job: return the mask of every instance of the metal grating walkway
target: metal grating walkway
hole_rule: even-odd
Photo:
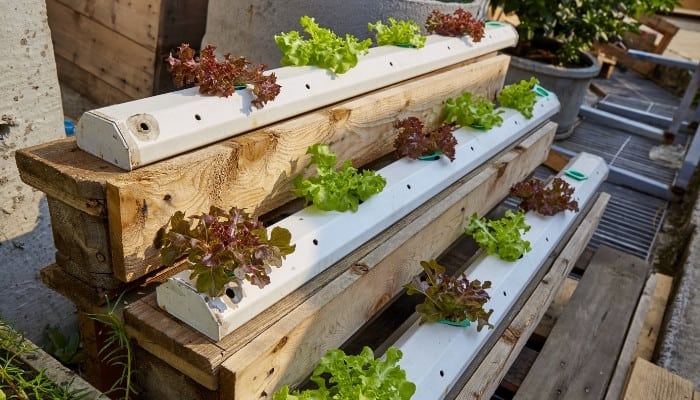
[[[584,121],[575,129],[574,134],[566,140],[555,143],[559,146],[577,152],[588,152],[603,157],[609,165],[616,166],[668,185],[672,185],[677,171],[649,158],[649,153],[653,147],[660,145],[659,142],[592,122]]]

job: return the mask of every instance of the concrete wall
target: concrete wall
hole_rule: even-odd
[[[63,137],[63,117],[53,49],[47,22],[46,6],[44,0],[0,0],[0,41],[3,45],[3,53],[0,62],[0,115],[4,122],[0,126],[0,316],[28,335],[31,341],[42,343],[44,327],[48,324],[57,325],[65,329],[75,324],[75,311],[71,303],[44,286],[39,277],[39,268],[54,262],[54,250],[47,207],[43,194],[22,183],[19,177],[14,158],[15,150]]]
[[[475,0],[471,3],[459,3],[428,0],[263,0],[257,1],[235,0],[209,0],[209,7],[206,32],[201,45],[214,44],[221,53],[229,52],[247,57],[253,63],[266,63],[270,68],[277,67],[282,56],[273,39],[274,35],[292,30],[302,31],[299,22],[300,16],[307,15],[315,18],[316,22],[325,27],[329,27],[340,36],[349,33],[361,39],[369,37],[367,24],[379,20],[386,21],[390,16],[399,19],[411,19],[423,26],[427,17],[434,8],[451,13],[458,8],[463,8],[481,19],[485,19],[487,0]]]

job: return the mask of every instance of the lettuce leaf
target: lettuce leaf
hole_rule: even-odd
[[[386,184],[386,180],[374,171],[365,170],[360,173],[354,168],[349,160],[345,161],[339,169],[335,171],[336,155],[330,151],[329,146],[324,144],[315,144],[306,151],[313,156],[309,165],[316,164],[317,176],[304,179],[301,174],[295,178],[293,191],[297,196],[304,197],[307,204],[313,204],[321,210],[328,211],[334,210],[343,212],[350,210],[354,212],[358,209],[360,202],[366,200],[383,190]]]
[[[315,19],[304,15],[300,20],[301,27],[311,37],[307,40],[297,31],[292,31],[274,36],[275,42],[284,55],[280,64],[287,66],[298,66],[311,65],[327,69],[338,75],[346,72],[357,64],[359,55],[366,54],[371,44],[370,38],[360,42],[356,37],[348,34],[342,39],[329,29],[320,27],[315,21]]]
[[[329,400],[333,399],[362,400],[410,400],[416,389],[415,384],[406,380],[406,373],[397,363],[402,357],[402,353],[399,349],[391,347],[387,350],[385,359],[375,359],[373,352],[369,347],[364,347],[360,354],[355,356],[345,354],[342,350],[336,349],[329,350],[312,373],[311,379],[319,388],[291,392],[287,384],[273,394],[273,400]]]
[[[384,25],[381,21],[377,21],[375,24],[369,23],[367,28],[371,31],[376,31],[376,41],[378,45],[408,45],[415,48],[420,48],[424,47],[426,41],[426,37],[420,33],[421,29],[419,25],[413,21],[407,20],[398,21],[390,17],[388,20],[390,25]]]
[[[489,254],[497,254],[502,259],[508,261],[516,261],[525,253],[531,250],[530,242],[522,239],[521,234],[529,231],[530,226],[525,223],[524,214],[522,210],[516,213],[508,210],[503,218],[496,220],[490,220],[485,218],[479,219],[476,213],[471,216],[469,225],[465,229],[465,233],[472,236],[479,246]]]

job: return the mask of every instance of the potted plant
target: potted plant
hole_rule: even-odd
[[[586,91],[591,81],[600,72],[600,64],[596,58],[587,53],[594,42],[604,42],[615,41],[625,32],[637,29],[637,23],[625,17],[654,13],[660,11],[672,9],[676,0],[610,0],[594,1],[514,0],[500,0],[491,3],[491,7],[501,7],[505,13],[515,13],[520,21],[516,28],[519,34],[519,41],[516,47],[508,51],[513,57],[505,83],[514,82],[534,76],[540,81],[542,85],[558,95],[561,105],[561,111],[555,120],[559,125],[556,139],[561,139],[570,135],[576,122],[579,109],[584,100]]]

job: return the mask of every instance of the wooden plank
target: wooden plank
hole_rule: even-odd
[[[100,78],[74,64],[73,62],[55,53],[56,64],[58,76],[60,81],[87,98],[98,106],[106,106],[126,102],[134,99],[134,97],[115,87],[109,84]]]
[[[54,241],[57,251],[56,261],[70,274],[89,283],[93,286],[105,289],[113,289],[121,284],[113,275],[106,219],[82,212],[48,195],[48,203],[51,219],[51,225]]]
[[[15,153],[15,158],[22,181],[27,184],[68,205],[87,214],[100,217],[107,217],[105,185],[107,180],[125,173],[118,168],[77,148],[75,137],[59,140],[20,150]]]
[[[551,149],[547,158],[544,163],[544,165],[558,172],[562,170],[566,166],[570,159],[571,158],[566,156],[561,153]]]
[[[611,57],[615,57],[617,61],[617,65],[623,65],[634,70],[644,76],[650,76],[656,66],[654,63],[633,58],[627,54],[626,50],[611,44],[606,43],[596,45],[596,48],[601,52]]]
[[[305,312],[313,305],[307,300],[316,293],[324,293],[333,288],[337,289],[337,284],[329,286],[329,282],[353,281],[360,277],[347,270],[364,272],[365,266],[357,263],[367,258],[367,269],[376,262],[370,256],[378,257],[379,251],[386,252],[386,248],[379,246],[395,237],[416,242],[419,238],[406,237],[409,233],[425,228],[425,215],[433,215],[450,202],[459,201],[465,207],[483,207],[484,211],[503,196],[511,184],[523,178],[545,157],[556,126],[551,122],[510,151],[505,151],[422,206],[310,282],[216,344],[188,327],[175,321],[156,306],[154,296],[133,304],[126,310],[125,317],[129,333],[137,339],[139,344],[160,357],[177,360],[170,363],[181,370],[208,371],[209,377],[192,377],[206,387],[215,388],[218,384],[216,372],[223,361],[255,340],[256,348],[275,347],[283,335],[274,335],[273,324],[285,315],[292,313],[301,323]],[[436,246],[461,233],[458,227],[463,220],[461,206],[451,210],[453,219],[436,225],[430,229],[443,228],[429,242]],[[391,281],[390,277],[409,267],[403,267],[396,272],[388,271],[388,278],[374,283],[387,285],[373,300],[368,299],[361,304],[379,306],[388,300],[384,294],[400,283]],[[436,249],[426,249],[424,244],[405,253],[407,257],[419,251],[440,252]],[[476,187],[467,199],[464,192]],[[369,318],[369,315],[357,315],[352,318]],[[361,298],[370,295],[363,292]],[[284,321],[293,321],[289,316]],[[292,342],[285,346],[291,348]],[[306,306],[300,307],[303,302]]]
[[[511,185],[523,179],[544,160],[554,134],[556,124],[550,123],[519,145],[520,155],[511,151],[491,166],[485,181],[478,177],[467,182],[439,203],[434,204],[413,223],[354,264],[363,266],[361,273],[352,267],[290,313],[261,334],[222,364],[220,379],[221,393],[227,393],[227,399],[265,398],[264,393],[270,394],[281,384],[298,385],[311,371],[328,349],[338,347],[347,340],[380,309],[403,289],[404,284],[421,272],[420,261],[435,258],[464,233],[467,218],[474,213],[481,215],[492,208],[506,196]],[[294,368],[284,368],[288,365],[294,365]]]
[[[631,375],[624,394],[623,400],[692,400],[694,396],[694,392],[693,383],[688,380],[673,374],[641,358],[635,360]]]
[[[578,285],[579,281],[573,278],[567,277],[557,292],[547,311],[538,324],[534,332],[534,334],[542,338],[548,337],[552,329],[563,312],[571,298]]]
[[[170,51],[183,43],[188,43],[194,48],[199,48],[207,26],[208,0],[162,0],[157,45],[155,50],[156,58],[153,93],[158,94],[167,92],[175,89],[171,75],[167,70],[166,59]],[[259,63],[258,59],[250,61],[254,63]]]
[[[54,53],[72,62],[96,77],[121,90],[133,98],[142,98],[151,94],[153,85],[153,71],[155,63],[155,55],[153,51],[127,38],[54,0],[47,0],[47,9],[54,47]]]
[[[642,358],[647,360],[651,360],[655,349],[657,340],[659,335],[666,308],[673,286],[673,277],[667,275],[656,273],[657,283],[653,294],[651,298],[649,309],[645,319],[637,345],[633,359]]]
[[[430,124],[440,115],[443,100],[468,90],[491,98],[502,85],[509,60],[508,56],[492,56],[477,62],[454,67],[365,95],[192,152],[120,175],[107,183],[108,214],[115,274],[119,279],[130,281],[160,267],[158,252],[152,245],[156,233],[178,209],[190,214],[207,211],[212,204],[227,209],[234,205],[259,214],[280,206],[293,198],[291,190],[292,177],[301,172],[308,159],[306,151],[309,146],[319,142],[329,143],[339,160],[352,160],[353,164],[361,166],[393,151],[394,132],[392,126],[395,119],[417,114]]]
[[[604,395],[629,323],[646,278],[649,265],[640,259],[602,245],[596,253],[566,309],[553,329],[537,359],[514,399],[566,399],[600,398]]]
[[[79,309],[88,310],[106,303],[105,294],[112,298],[117,296],[123,291],[118,288],[113,291],[109,291],[99,287],[91,286],[91,282],[86,282],[72,275],[64,268],[56,264],[50,264],[40,270],[40,276],[43,283],[50,288],[62,295],[75,304]]]
[[[506,373],[523,347],[569,273],[595,231],[611,196],[603,192],[598,198],[565,247],[559,254],[548,272],[486,357],[481,363],[476,371],[462,388],[456,398],[460,400],[467,399],[490,399]],[[540,398],[536,396],[530,399]]]
[[[162,7],[166,4],[173,2],[166,0],[151,0],[129,1],[110,0],[97,2],[93,0],[48,0],[47,2],[55,1],[70,9],[119,34],[124,36],[146,48],[155,52],[158,39],[159,25]]]
[[[649,309],[651,297],[655,289],[657,281],[656,274],[652,274],[648,279],[638,303],[621,350],[611,379],[605,397],[606,400],[618,400],[621,396],[626,381],[634,360],[633,358],[640,336],[643,324]]]
[[[679,27],[660,15],[655,14],[653,15],[645,15],[640,17],[639,21],[643,24],[659,32],[663,35],[659,43],[654,46],[653,52],[657,54],[662,54],[664,52],[675,35],[679,31]]]
[[[509,368],[499,385],[501,387],[513,393],[515,393],[530,370],[536,359],[538,352],[526,346],[524,346],[518,353],[516,359]],[[469,398],[466,393],[462,392],[462,398]]]

